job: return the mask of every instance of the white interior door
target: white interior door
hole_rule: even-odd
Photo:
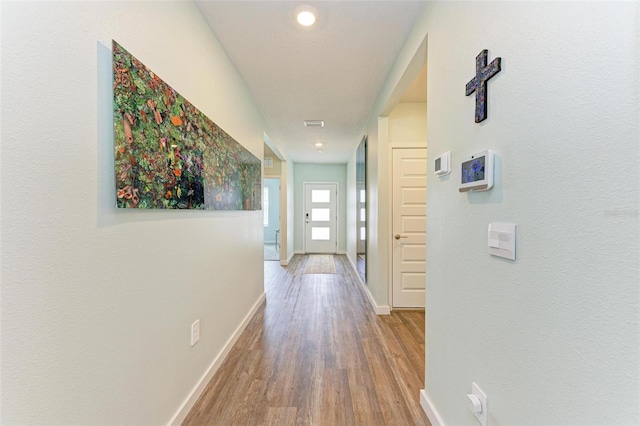
[[[427,169],[426,148],[417,148],[413,149],[393,149],[392,185],[393,197],[392,209],[393,213],[393,248],[392,253],[393,261],[392,306],[396,308],[424,308],[425,304],[426,213],[426,173]]]
[[[305,200],[304,211],[305,241],[305,253],[336,253],[337,249],[337,183],[304,183]]]

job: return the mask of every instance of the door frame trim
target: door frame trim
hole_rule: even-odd
[[[336,189],[336,229],[335,254],[338,254],[339,238],[340,225],[339,218],[339,188],[340,186],[338,181],[302,181],[302,207],[301,211],[302,213],[301,217],[302,231],[302,250],[305,255],[307,252],[306,247],[307,243],[305,215],[306,199],[306,185],[325,184],[330,184],[335,185]]]

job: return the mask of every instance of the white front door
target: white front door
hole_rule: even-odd
[[[305,200],[304,209],[305,243],[305,253],[336,253],[337,249],[337,183],[304,183]]]
[[[392,253],[393,261],[392,306],[396,308],[425,308],[426,218],[426,175],[427,167],[426,148],[416,148],[414,149],[393,149],[392,189],[393,193],[393,225],[392,229],[393,247]]]

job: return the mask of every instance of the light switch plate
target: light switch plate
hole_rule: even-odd
[[[515,260],[516,234],[516,225],[511,223],[490,223],[488,227],[488,249],[490,254],[496,256],[506,258],[511,260]]]
[[[191,326],[191,346],[193,346],[199,341],[200,337],[200,323],[198,318]]]

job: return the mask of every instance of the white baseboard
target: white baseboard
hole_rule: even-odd
[[[387,305],[377,305],[375,301],[375,300],[370,292],[368,287],[366,285],[362,284],[363,285],[365,289],[370,302],[374,308],[376,314],[379,315],[390,315],[391,313],[391,307]]]
[[[282,261],[281,262],[281,266],[287,266],[293,258],[295,256],[296,252],[292,252],[286,260]]]
[[[336,250],[335,254],[342,255],[342,254],[347,255],[347,252],[344,250]],[[294,251],[294,254],[298,254],[303,255],[307,254],[306,252],[302,250],[297,250],[299,251]],[[311,254],[316,254],[314,253],[308,253]],[[324,254],[322,253],[317,253],[320,254]],[[328,254],[332,254],[330,253],[325,253]]]
[[[374,311],[378,315],[390,315],[391,311],[390,306],[384,305],[378,305],[370,292],[368,287],[362,279],[358,271],[355,263],[351,257],[347,254],[347,258],[349,262],[354,270],[359,282],[367,297]]]
[[[426,394],[426,390],[421,388],[420,393],[420,403],[423,410],[426,414],[432,426],[444,426],[444,423],[441,417],[437,411],[435,407]]]
[[[266,294],[263,293],[226,343],[223,348],[212,362],[193,389],[169,422],[169,425],[180,425],[184,420],[198,399],[213,376],[219,368],[239,338],[266,298]]]
[[[349,262],[354,270],[357,274],[359,280],[362,281],[359,274],[357,270],[357,266],[349,254],[347,252],[346,256]]]

